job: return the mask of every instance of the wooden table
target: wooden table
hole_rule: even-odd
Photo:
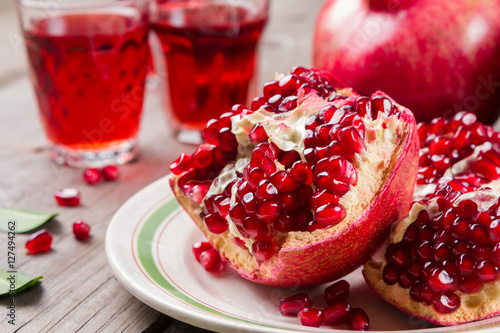
[[[173,319],[145,305],[129,293],[114,276],[108,264],[104,249],[105,232],[112,215],[132,195],[148,184],[167,174],[169,164],[183,151],[193,152],[194,147],[180,144],[174,140],[162,107],[159,88],[153,84],[149,86],[140,132],[140,155],[137,161],[121,167],[121,179],[116,182],[101,183],[95,186],[86,185],[82,179],[82,171],[54,164],[48,157],[47,144],[40,123],[33,91],[28,78],[24,48],[12,0],[0,2],[0,206],[46,212],[59,211],[59,216],[43,226],[53,233],[53,249],[47,254],[30,255],[24,254],[24,246],[29,234],[18,234],[15,239],[17,248],[16,270],[33,275],[43,274],[43,284],[16,296],[16,326],[7,323],[8,298],[0,299],[0,332],[18,331],[23,332],[185,332],[200,332],[204,331]],[[270,18],[261,46],[260,77],[261,83],[272,79],[275,72],[287,72],[295,65],[311,65],[310,58],[314,20],[324,0],[271,0]],[[79,208],[58,207],[53,198],[54,191],[62,187],[72,187],[81,190],[83,204]],[[76,241],[72,233],[72,223],[80,217],[91,225],[91,238],[87,241]],[[0,232],[0,268],[7,268],[7,235]]]

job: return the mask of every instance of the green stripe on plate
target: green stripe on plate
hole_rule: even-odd
[[[205,305],[187,296],[176,288],[166,280],[157,267],[154,261],[153,254],[153,243],[155,234],[167,217],[174,213],[180,206],[176,199],[172,198],[164,203],[151,214],[146,220],[139,232],[137,240],[137,253],[140,262],[151,279],[156,283],[175,297],[189,304],[207,312],[223,317],[251,324],[256,324],[261,326],[280,329],[279,327],[258,323],[229,315],[216,310]]]

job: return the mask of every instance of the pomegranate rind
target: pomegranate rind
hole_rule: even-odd
[[[446,314],[439,313],[430,305],[414,301],[410,295],[410,289],[401,288],[398,283],[391,285],[386,284],[383,279],[383,270],[385,266],[384,260],[380,261],[373,258],[364,264],[362,274],[369,287],[380,297],[387,302],[404,312],[412,316],[434,324],[444,326],[455,325],[489,318],[500,314],[500,280],[490,283],[485,283],[483,288],[480,292],[465,294],[460,291],[454,291],[461,300],[460,306],[453,312]],[[406,228],[414,222],[419,212],[425,209],[429,211],[435,208],[417,202],[412,205],[410,214],[393,225],[391,233],[391,243],[396,243],[400,241],[401,235],[405,233]],[[469,192],[461,196],[462,198],[475,199],[483,201],[485,196],[495,195],[497,199],[500,195],[499,190],[492,190],[488,189],[479,191]],[[457,202],[461,200],[459,196]]]
[[[382,244],[388,235],[390,223],[404,217],[410,208],[414,185],[416,180],[419,148],[419,140],[415,120],[410,110],[398,105],[391,99],[400,113],[398,122],[402,124],[403,130],[396,150],[390,153],[390,160],[384,166],[376,166],[384,169],[382,183],[383,185],[365,198],[369,203],[362,213],[349,221],[344,221],[333,227],[312,232],[290,232],[278,253],[263,262],[258,262],[247,249],[235,245],[232,240],[233,236],[228,232],[216,234],[209,232],[200,216],[201,210],[199,205],[183,195],[178,185],[178,176],[173,176],[169,181],[177,199],[207,238],[232,265],[235,270],[244,278],[263,284],[275,286],[290,287],[315,285],[337,279],[349,273],[367,261]],[[380,91],[374,94],[388,97]]]

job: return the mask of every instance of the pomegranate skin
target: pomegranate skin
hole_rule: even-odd
[[[313,65],[331,72],[351,86],[362,95],[367,95],[378,89],[385,91],[401,104],[411,109],[418,121],[428,121],[437,116],[449,118],[460,110],[474,111],[482,122],[490,124],[497,120],[500,103],[500,42],[500,2],[482,0],[474,1],[461,0],[453,1],[411,0],[400,1],[380,0],[329,0],[324,5],[317,19],[314,40]]]
[[[388,236],[390,224],[406,215],[411,204],[413,189],[416,180],[419,148],[419,140],[415,120],[410,110],[398,105],[399,119],[406,125],[406,135],[397,152],[397,159],[386,175],[384,184],[376,196],[362,214],[346,225],[317,231],[314,235],[302,232],[299,234],[308,234],[307,241],[300,241],[300,237],[290,236],[291,232],[279,251],[269,259],[260,262],[256,270],[248,263],[256,261],[247,250],[233,244],[231,237],[226,234],[216,234],[209,232],[200,216],[201,209],[199,205],[183,195],[178,185],[179,178],[175,176],[170,179],[170,185],[180,203],[213,245],[228,259],[234,269],[244,278],[263,284],[284,287],[291,287],[315,285],[337,279],[351,272],[368,260]]]

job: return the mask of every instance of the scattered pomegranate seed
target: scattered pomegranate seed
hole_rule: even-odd
[[[334,283],[325,289],[325,293],[324,294],[326,303],[330,305],[347,299],[349,295],[349,291],[350,287],[349,283],[345,280],[341,280]]]
[[[79,206],[80,204],[80,193],[78,190],[71,188],[64,188],[59,190],[54,193],[54,196],[59,206]]]
[[[52,236],[50,232],[45,229],[41,229],[31,235],[26,243],[25,248],[29,254],[34,254],[42,252],[47,252],[51,250]]]
[[[310,307],[305,307],[305,308],[301,310],[298,314],[298,316],[302,325],[306,326],[317,327],[321,326],[324,320],[324,315],[321,309]]]
[[[201,242],[201,241],[193,244],[192,249],[194,255],[197,261],[200,261],[200,256],[202,253],[211,249],[213,249],[213,246],[208,242]]]
[[[348,318],[348,324],[350,328],[350,329],[354,330],[363,331],[368,331],[370,326],[369,323],[369,319],[367,315],[362,309],[358,308],[355,308],[350,311]]]
[[[75,236],[76,239],[80,239],[81,240],[86,239],[89,237],[90,227],[87,223],[79,219],[73,223],[73,232]]]
[[[108,165],[103,168],[102,171],[103,178],[107,181],[115,181],[119,176],[119,170],[117,166],[113,165]]]
[[[301,293],[296,295],[291,296],[281,299],[279,303],[279,309],[282,315],[296,315],[302,310],[306,307],[312,306],[312,301],[309,296],[305,293]]]
[[[222,263],[220,255],[218,251],[214,249],[210,249],[206,251],[203,251],[200,255],[199,260],[201,264],[206,270],[211,271],[219,271],[222,267]]]
[[[327,306],[323,311],[325,318],[324,323],[328,325],[340,325],[346,322],[349,314],[351,310],[351,305],[345,301],[341,301]]]
[[[92,185],[97,184],[101,179],[101,174],[98,169],[94,168],[89,168],[84,170],[83,177],[87,184]]]

